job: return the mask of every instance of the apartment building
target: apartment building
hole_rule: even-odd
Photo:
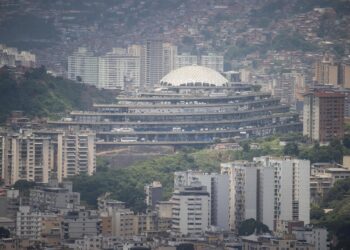
[[[58,247],[61,243],[61,222],[62,218],[60,215],[54,214],[43,214],[42,218],[41,231],[41,241],[45,244],[51,246]]]
[[[69,240],[76,239],[80,239],[85,237],[83,236],[96,236],[101,234],[101,220],[96,212],[92,210],[90,211],[86,210],[82,210],[78,211],[71,211],[67,213],[63,216],[61,225],[62,235],[63,240],[71,239]]]
[[[181,235],[198,235],[202,234],[209,228],[211,215],[210,214],[210,196],[205,186],[201,186],[201,184],[197,182],[198,183],[193,183],[189,186],[180,187],[179,190],[175,190],[171,199],[172,204],[173,202],[172,211],[172,230],[177,233]]]
[[[274,157],[267,156],[263,157],[254,158],[254,162],[257,162],[262,168],[273,168],[274,172],[274,193],[273,191],[274,199],[274,224],[279,220],[287,220],[302,221],[306,224],[309,224],[310,220],[310,161],[306,160],[297,159],[290,157]]]
[[[98,64],[99,68],[98,75],[98,87],[106,89],[125,89],[136,88],[140,86],[140,56],[132,56],[122,52],[125,51],[119,51],[115,49],[113,51],[103,56],[99,57],[99,61]]]
[[[23,67],[35,67],[36,62],[36,58],[35,54],[33,54],[27,51],[18,51],[18,48],[8,47],[2,44],[0,44],[0,68],[6,65],[10,67],[22,66]]]
[[[327,229],[323,228],[307,228],[301,227],[303,228],[296,228],[292,230],[292,234],[295,235],[296,239],[297,240],[301,242],[305,242],[309,244],[314,246],[316,250],[329,250],[330,248],[330,243],[328,240],[328,233]]]
[[[161,40],[155,39],[150,39],[152,40],[147,40],[145,44],[145,67],[146,71],[145,80],[145,86],[151,87],[158,83],[163,76],[163,44]]]
[[[116,236],[120,238],[126,239],[130,239],[134,236],[135,223],[134,216],[135,218],[134,212],[129,209],[125,208],[126,209],[108,209],[108,213],[111,217],[112,221],[112,236]]]
[[[98,57],[94,56],[93,52],[84,47],[80,47],[77,51],[75,51],[72,55],[68,57],[68,79],[75,81],[82,82],[91,85],[97,86],[98,82]]]
[[[256,163],[245,161],[234,161],[236,162],[224,163],[221,164],[221,173],[228,175],[229,179],[229,219],[230,229],[237,231],[240,225],[244,220],[252,218],[260,221],[267,225],[269,228],[273,228],[273,218],[272,214],[273,208],[273,196],[270,194],[274,191],[271,182],[273,175],[272,169],[268,168],[259,170]],[[261,171],[261,179],[262,185],[260,185],[259,176]],[[266,181],[270,178],[270,182]]]
[[[338,75],[339,65],[334,62],[333,58],[328,55],[325,55],[322,59],[322,60],[316,62],[315,65],[315,81],[320,84],[325,84],[338,85]]]
[[[42,222],[42,214],[41,212],[33,211],[32,210],[29,206],[21,206],[20,205],[18,213],[17,211],[16,224],[16,235],[21,238],[26,238],[34,240],[40,240],[41,236]]]
[[[40,211],[61,212],[72,211],[80,206],[80,193],[72,191],[72,183],[67,181],[58,184],[57,181],[51,181],[48,185],[38,186],[30,190],[29,203],[31,207]]]
[[[224,174],[210,173],[204,173],[200,171],[187,171],[183,172],[174,172],[174,190],[178,190],[182,187],[189,186],[193,183],[197,182],[206,187],[208,192],[210,196],[210,200],[211,206],[210,208],[211,212],[210,225],[215,226],[221,229],[225,230],[229,230],[229,179],[228,175]]]
[[[342,87],[349,89],[350,87],[350,65],[348,64],[342,64],[341,66],[340,64],[339,78],[339,82]]]
[[[87,132],[87,133],[69,133],[64,132],[57,135],[57,179],[61,182],[64,178],[68,178],[80,174],[92,175],[96,170],[96,157],[95,134]]]
[[[198,65],[199,64],[197,55],[192,55],[188,53],[183,53],[175,56],[175,69],[187,66],[196,65]]]
[[[342,93],[330,91],[315,90],[304,95],[303,125],[303,135],[307,136],[313,140],[318,141],[322,143],[326,143],[332,140],[336,139],[343,140],[344,132],[344,101],[345,97]]]
[[[310,194],[310,165],[309,161],[290,158],[291,157],[277,158],[265,156],[265,157],[254,158],[254,162],[242,161],[237,161],[221,164],[221,173],[229,175],[229,191],[230,201],[229,205],[230,217],[230,226],[231,230],[237,230],[242,221],[252,218],[263,223],[271,229],[276,228],[276,222],[280,220],[299,220],[309,224]]]
[[[177,46],[174,45],[170,43],[163,43],[163,68],[162,77],[169,73],[171,71],[175,69],[175,65],[176,61],[175,59],[178,52],[177,51]]]
[[[224,58],[222,55],[218,55],[213,53],[209,53],[208,55],[201,55],[200,60],[200,65],[210,68],[219,72],[223,72],[224,70]]]
[[[144,189],[146,196],[145,202],[146,202],[147,207],[151,209],[152,210],[154,210],[158,201],[160,201],[162,198],[162,190],[163,192],[162,184],[158,181],[153,181],[151,184],[145,185]]]
[[[0,169],[1,178],[4,179],[6,185],[12,185],[19,180],[24,180],[33,181],[39,183],[48,183],[50,178],[56,179],[60,182],[65,178],[84,173],[91,176],[95,171],[96,166],[95,153],[95,134],[80,132],[57,132],[47,133],[44,131],[22,131],[22,133],[5,133],[0,136]]]
[[[224,56],[213,53],[210,53],[206,55],[200,55],[200,56],[189,54],[191,53],[182,53],[175,56],[175,65],[174,69],[175,69],[187,66],[196,65],[200,65],[214,70],[220,72],[224,72]]]
[[[52,144],[50,144],[50,138],[38,136],[31,134],[7,134],[0,136],[0,149],[1,153],[0,158],[1,178],[4,179],[6,185],[13,185],[18,180],[23,179],[40,183],[47,183],[49,178],[49,172],[53,165],[52,156],[50,153],[52,150]]]

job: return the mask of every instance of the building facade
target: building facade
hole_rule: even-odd
[[[252,218],[268,226],[271,230],[276,228],[276,223],[281,220],[293,220],[304,221],[307,225],[310,220],[309,216],[310,204],[310,161],[295,159],[288,157],[278,158],[266,157],[254,158],[254,162],[242,161],[237,161],[221,164],[221,173],[228,175],[230,180],[229,194],[230,198],[229,208],[230,214],[230,229],[237,231],[241,223],[245,220]]]
[[[123,89],[138,88],[140,85],[140,56],[131,56],[127,54],[123,54],[117,53],[117,51],[112,52],[100,57],[99,58],[98,87],[106,89]]]
[[[211,216],[210,221],[210,225],[218,228],[222,230],[229,230],[229,180],[228,175],[223,174],[211,173],[204,173],[200,171],[188,171],[184,172],[174,172],[174,190],[178,190],[182,187],[189,186],[193,183],[199,183],[203,186],[205,186],[210,197],[210,205],[211,203],[210,212]]]
[[[162,184],[158,181],[153,181],[151,184],[145,185],[144,189],[146,196],[146,205],[152,210],[154,210],[158,201],[160,201],[162,198],[162,190],[163,192]]]
[[[28,238],[34,240],[39,240],[41,239],[42,219],[42,213],[40,212],[30,210],[32,209],[28,206],[21,206],[20,205],[18,213],[17,211],[16,224],[16,235],[21,238]]]
[[[341,140],[344,136],[344,100],[345,96],[341,93],[337,92],[325,91],[315,91],[304,94],[303,126],[303,135],[307,136],[313,140],[318,141],[322,143],[326,143],[332,140],[337,139]]]
[[[177,233],[181,235],[198,235],[202,234],[209,228],[210,224],[210,196],[205,187],[200,185],[200,183],[192,183],[191,186],[180,187],[179,190],[175,190],[171,199],[173,204],[172,209],[172,230]]]
[[[1,178],[4,179],[6,185],[12,185],[19,180],[24,180],[33,181],[39,183],[48,183],[50,178],[56,179],[60,182],[65,178],[71,177],[75,175],[83,173],[91,176],[95,172],[96,166],[95,153],[96,149],[95,144],[95,134],[82,132],[62,132],[32,131],[24,131],[21,133],[5,133],[0,136],[0,148],[1,152],[0,157]]]
[[[338,73],[339,67],[333,60],[329,55],[325,55],[322,60],[315,63],[315,81],[320,84],[325,84],[338,85]]]
[[[175,60],[175,69],[187,66],[196,65],[198,65],[199,64],[197,55],[192,55],[188,53],[184,53],[176,55]]]
[[[94,56],[94,54],[86,48],[81,47],[68,58],[68,79],[75,81],[82,82],[91,85],[97,86],[98,82],[98,57]]]
[[[65,214],[63,217],[61,225],[62,239],[66,240],[79,239],[84,238],[84,236],[96,236],[101,234],[101,220],[95,211],[75,210],[77,211],[71,211]]]

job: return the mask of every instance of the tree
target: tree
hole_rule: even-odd
[[[310,210],[310,219],[313,220],[318,220],[322,218],[325,214],[323,209],[318,206],[312,206]]]
[[[10,236],[10,231],[7,229],[3,227],[0,227],[0,239],[5,238],[9,238]]]
[[[36,183],[31,181],[23,180],[19,180],[13,185],[14,189],[18,189],[21,192],[29,191],[31,189],[36,185]]]
[[[241,147],[242,147],[244,152],[249,152],[250,148],[249,142],[247,141],[245,141],[241,143]]]
[[[238,230],[238,234],[242,236],[245,236],[250,235],[256,232],[257,233],[269,233],[270,231],[268,227],[264,224],[260,222],[258,222],[254,219],[252,218],[250,219],[244,220],[239,226]]]
[[[345,135],[345,136],[343,140],[343,144],[346,148],[350,148],[350,135]]]
[[[285,155],[294,156],[298,156],[299,154],[299,148],[297,143],[293,142],[288,142],[285,146],[283,152]]]

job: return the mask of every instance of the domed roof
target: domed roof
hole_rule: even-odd
[[[224,86],[229,81],[218,72],[210,68],[205,67],[196,65],[187,66],[176,69],[172,71],[165,76],[159,81],[163,85],[179,86],[183,85],[190,86],[198,86],[196,85],[205,86],[207,85],[212,86]]]

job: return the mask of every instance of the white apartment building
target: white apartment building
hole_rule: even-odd
[[[153,40],[147,40],[145,44],[145,54],[144,52],[145,58],[145,70],[146,68],[145,75],[145,88],[147,86],[151,87],[159,83],[160,80],[163,76],[163,44],[161,40],[155,39],[151,39]]]
[[[145,45],[137,45],[136,44],[128,46],[127,51],[128,55],[130,56],[139,57],[140,59],[140,69],[139,73],[140,77],[139,76],[140,81],[140,85],[142,86],[145,84],[146,80],[146,49]]]
[[[188,53],[183,53],[175,56],[175,69],[180,68],[185,66],[198,65],[198,57],[196,55],[192,55]]]
[[[0,44],[0,68],[5,65],[6,65],[10,67],[20,66],[27,67],[35,67],[36,62],[36,58],[35,54],[33,54],[27,51],[21,51],[19,52],[17,48],[8,47],[2,44]]]
[[[140,56],[131,56],[126,54],[122,54],[123,51],[117,50],[119,51],[114,50],[114,51],[103,56],[99,57],[98,87],[106,89],[123,89],[136,88],[140,86]]]
[[[310,161],[307,160],[295,159],[291,157],[272,157],[267,156],[263,157],[254,158],[254,161],[258,163],[262,168],[271,167],[274,169],[274,223],[279,220],[287,220],[302,221],[306,224],[310,224]]]
[[[41,233],[42,215],[40,212],[36,212],[32,211],[31,210],[29,206],[20,206],[16,218],[16,235],[21,238],[26,238],[34,240],[40,240],[41,236]]]
[[[312,245],[314,245],[315,249],[316,250],[329,250],[330,248],[330,244],[328,240],[328,233],[327,229],[323,228],[309,228],[311,229],[305,228],[297,228],[292,231],[292,232],[295,236],[298,241],[306,242]]]
[[[209,53],[208,55],[202,55],[200,61],[200,65],[210,68],[219,72],[223,72],[224,70],[224,58],[222,55],[218,55],[213,53]]]
[[[219,228],[225,230],[229,230],[229,176],[225,174],[209,173],[204,173],[200,171],[186,171],[182,172],[174,172],[174,189],[178,190],[182,187],[189,186],[193,183],[199,182],[201,185],[206,187],[208,192],[210,196],[211,204],[210,211],[211,209],[211,225]]]
[[[209,53],[208,55],[202,55],[198,57],[197,55],[193,55],[188,53],[183,53],[175,56],[175,69],[180,68],[185,66],[198,65],[199,65],[210,68],[219,72],[223,72],[224,70],[224,58],[222,55],[218,55],[213,53]]]
[[[68,79],[85,83],[91,85],[97,86],[98,82],[98,57],[94,56],[93,53],[86,48],[81,47],[69,57],[68,58]]]
[[[177,233],[181,235],[199,235],[205,232],[209,228],[210,224],[210,196],[207,191],[205,186],[201,186],[200,183],[192,183],[191,186],[180,187],[179,190],[175,190],[171,199],[172,204],[173,202],[172,211],[172,230]]]
[[[309,223],[310,199],[310,162],[306,160],[294,159],[290,157],[279,157],[256,157],[253,162],[239,161],[221,164],[221,173],[229,175],[230,189],[229,187],[230,197],[230,228],[235,231],[243,220],[252,218],[265,224],[272,230],[276,227],[276,221],[283,220],[304,221],[305,225]]]
[[[175,69],[175,60],[177,53],[177,46],[174,45],[170,43],[163,43],[163,71],[162,76],[164,76],[170,72],[171,71]]]
[[[258,208],[257,201],[257,169],[254,163],[252,163],[245,161],[238,161],[230,163],[225,163],[221,164],[221,173],[228,175],[229,179],[229,222],[231,230],[238,230],[239,225],[245,220],[250,218],[257,219],[257,212]]]

